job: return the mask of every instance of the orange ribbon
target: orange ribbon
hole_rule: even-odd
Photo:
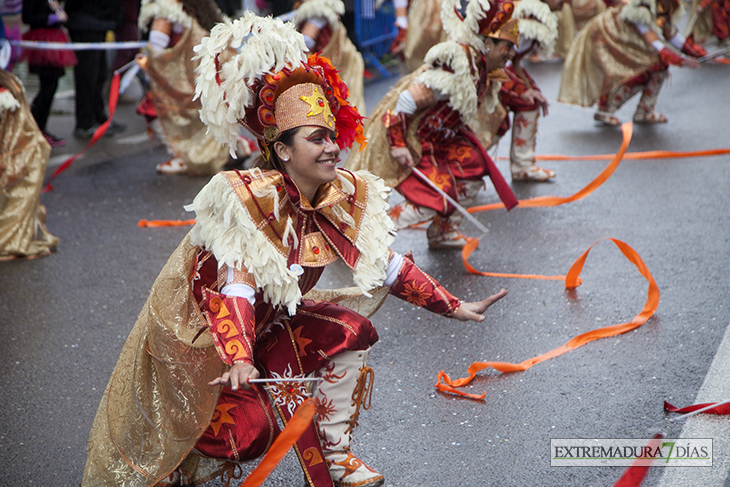
[[[143,219],[138,222],[139,227],[153,228],[158,227],[167,227],[184,226],[193,225],[196,223],[196,219],[182,220],[147,220]]]
[[[548,196],[542,196],[519,201],[517,207],[519,208],[534,207],[549,207],[556,206],[582,199],[589,195],[604,183],[615,171],[623,158],[631,139],[632,133],[632,123],[626,123],[621,126],[623,136],[623,140],[618,153],[612,156],[612,160],[604,170],[592,181],[582,189],[573,195],[568,197]],[[471,207],[466,210],[470,213],[492,210],[502,208],[504,208],[504,204],[500,202],[491,204]]]
[[[465,393],[455,388],[464,386],[471,382],[479,371],[490,367],[502,372],[511,372],[524,371],[536,364],[558,356],[580,347],[591,341],[625,333],[642,325],[654,314],[657,309],[660,297],[660,292],[653,277],[637,252],[625,243],[616,239],[607,238],[617,245],[626,258],[636,266],[639,271],[649,282],[647,299],[642,311],[628,322],[605,327],[584,333],[575,337],[562,346],[551,351],[524,361],[518,364],[506,362],[473,362],[468,369],[469,377],[452,380],[443,370],[439,372],[435,387],[444,392],[449,392],[476,399],[484,399],[486,392],[479,395]],[[600,240],[589,247],[572,265],[565,277],[565,289],[573,289],[581,284],[580,272],[590,251]]]
[[[312,420],[315,412],[315,408],[312,399],[307,399],[298,407],[284,429],[279,435],[258,465],[247,477],[240,487],[259,487],[266,479],[307,428],[312,424]]]
[[[624,159],[638,160],[645,159],[667,159],[676,158],[699,157],[722,155],[730,153],[730,148],[723,148],[721,149],[714,149],[694,151],[671,151],[659,150],[625,153]],[[536,160],[548,161],[571,160],[605,160],[612,159],[615,155],[609,154],[578,156],[572,156],[556,154],[536,155]],[[498,159],[509,160],[509,157],[501,157]]]

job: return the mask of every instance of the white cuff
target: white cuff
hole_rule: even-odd
[[[408,6],[408,0],[393,0],[393,4],[394,8],[404,7],[407,8]]]
[[[669,40],[670,44],[679,50],[681,50],[684,45],[686,40],[685,37],[678,33]]]
[[[661,41],[657,39],[658,40],[652,41],[652,46],[657,50],[655,51],[659,52],[666,47],[665,46]]]
[[[309,36],[307,35],[303,35],[307,49],[310,51],[315,47],[316,43],[316,41]]]
[[[392,286],[397,278],[404,259],[403,255],[396,253],[394,253],[388,265],[386,272],[386,278],[383,285],[388,287]]]
[[[325,27],[328,23],[326,18],[324,17],[314,17],[306,19],[306,22],[312,23],[314,25],[320,30]]]
[[[152,30],[149,34],[149,43],[154,49],[159,50],[163,50],[167,48],[170,43],[170,36],[160,31]]]
[[[402,29],[407,29],[408,27],[408,17],[406,16],[400,16],[396,17],[395,22],[396,26]]]
[[[232,282],[234,278],[233,268],[228,267],[227,272],[227,284],[222,288],[221,293],[230,296],[234,296],[246,299],[249,301],[252,306],[255,305],[255,290],[249,285],[241,283],[234,283]]]
[[[411,92],[407,89],[400,93],[400,94],[395,108],[393,114],[396,115],[399,113],[414,114],[417,110],[417,106],[414,98]]]

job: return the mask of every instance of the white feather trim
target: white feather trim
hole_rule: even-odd
[[[521,39],[528,41],[537,41],[540,45],[540,49],[542,56],[548,58],[553,55],[555,44],[558,34],[558,22],[557,15],[551,11],[547,4],[539,0],[522,0],[516,3],[514,12],[512,17],[518,20],[518,26]]]
[[[295,30],[292,24],[283,22],[279,19],[261,18],[249,11],[243,17],[228,24],[217,24],[212,30],[210,36],[202,39],[201,44],[195,47],[196,57],[201,61],[197,70],[195,97],[201,100],[200,118],[208,127],[208,133],[220,142],[229,145],[230,153],[234,158],[240,127],[238,120],[245,117],[245,108],[253,103],[253,94],[250,87],[256,79],[269,72],[277,72],[287,65],[295,67],[306,60],[306,48],[303,36]],[[230,47],[240,52],[222,65],[220,71],[221,84],[216,81],[216,56]]]
[[[345,6],[343,0],[307,0],[298,7],[292,21],[295,26],[298,26],[310,18],[320,17],[324,17],[333,31],[339,26],[340,16],[345,15]]]
[[[478,21],[485,17],[491,6],[489,0],[468,0],[465,10],[465,15],[462,21],[454,10],[461,8],[462,0],[445,0],[442,5],[441,15],[443,27],[450,39],[462,44],[466,44],[482,52],[486,51],[483,38],[478,34],[479,30]]]
[[[627,4],[622,7],[619,17],[623,20],[631,22],[635,24],[640,24],[655,30],[656,28],[654,20],[657,14],[656,0],[629,0]]]
[[[224,264],[237,269],[243,264],[253,277],[257,285],[263,292],[264,300],[273,304],[286,306],[289,314],[293,315],[301,298],[297,276],[287,268],[287,258],[278,251],[256,227],[250,215],[223,174],[219,173],[198,193],[192,204],[185,207],[186,211],[196,211],[196,223],[190,234],[190,240],[193,245],[202,247],[212,252],[220,266]]]
[[[420,83],[433,90],[437,90],[448,95],[449,99],[448,104],[455,110],[459,112],[467,124],[471,122],[475,116],[478,102],[476,86],[476,81],[472,77],[470,66],[471,62],[464,48],[458,43],[454,41],[445,41],[438,44],[429,50],[423,60],[433,68],[423,72],[415,79],[415,83]],[[450,66],[451,72],[435,67],[440,65]]]
[[[20,103],[18,101],[13,95],[11,91],[7,89],[0,89],[0,114],[7,110],[13,112],[20,107]]]
[[[341,172],[337,171],[337,178],[341,185],[341,188],[344,193],[351,195],[355,192],[355,187],[347,178],[343,176]]]
[[[146,32],[149,28],[149,23],[158,18],[163,18],[173,23],[178,24],[187,29],[192,28],[193,18],[184,11],[181,3],[175,0],[143,0],[138,19],[138,27],[141,32]]]
[[[388,215],[389,207],[387,201],[390,190],[383,181],[367,171],[363,170],[355,173],[367,182],[367,204],[355,243],[356,248],[360,251],[360,257],[354,270],[354,282],[366,296],[371,297],[370,291],[382,285],[385,279],[390,256],[389,246],[394,241],[395,229],[392,220]]]

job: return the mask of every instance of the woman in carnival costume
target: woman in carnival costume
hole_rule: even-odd
[[[414,166],[462,206],[469,205],[483,185],[483,176],[489,175],[499,196],[509,210],[517,204],[517,200],[479,139],[480,132],[472,126],[493,112],[498,103],[499,82],[489,80],[496,73],[501,72],[507,61],[514,56],[514,43],[506,38],[501,28],[510,20],[514,5],[511,1],[470,0],[461,14],[460,0],[443,3],[442,21],[450,39],[435,46],[428,52],[423,66],[398,82],[370,114],[366,133],[369,143],[368,150],[352,154],[347,164],[350,169],[367,169],[378,175],[405,197],[406,203],[393,206],[391,215],[397,228],[403,228],[432,220],[427,232],[429,246],[435,248],[461,248],[467,242],[458,231],[463,216],[438,192],[411,171]]]
[[[656,104],[661,87],[668,74],[669,65],[700,67],[696,58],[706,55],[706,50],[677,32],[676,23],[683,10],[678,0],[630,0],[626,3],[612,7],[589,22],[576,38],[565,61],[558,101],[589,107],[598,102],[598,110],[593,118],[605,125],[614,126],[620,125],[620,120],[613,115],[621,106],[637,93],[642,95],[633,117],[635,123],[646,124],[667,123],[667,118],[656,110]],[[668,47],[660,39],[661,35],[673,47]]]
[[[288,24],[247,13],[242,19],[216,26],[197,49],[200,64],[196,88],[202,104],[201,116],[213,135],[234,150],[241,124],[257,137],[262,155],[251,170],[219,173],[202,189],[188,209],[196,212],[196,224],[163,268],[126,343],[100,405],[89,440],[89,455],[82,485],[153,485],[161,481],[202,483],[266,452],[278,431],[273,409],[285,423],[308,393],[301,383],[269,383],[270,396],[247,380],[258,377],[287,378],[313,374],[324,379],[315,394],[317,416],[295,446],[308,486],[380,486],[384,477],[358,459],[350,449],[351,434],[372,381],[372,370],[366,366],[369,349],[379,338],[368,317],[389,293],[454,319],[483,321],[483,311],[506,294],[504,290],[479,302],[463,304],[408,259],[388,249],[394,230],[387,213],[387,190],[380,180],[366,172],[355,173],[335,167],[340,150],[362,136],[361,117],[347,101],[347,89],[328,60],[315,55],[306,60],[304,38]],[[352,271],[357,287],[338,291],[312,291],[325,266],[341,258]]]
[[[351,104],[362,114],[367,113],[364,98],[364,61],[359,51],[348,37],[347,30],[340,20],[340,16],[345,15],[345,3],[341,0],[305,0],[298,5],[292,21],[304,36],[306,45],[310,52],[321,52],[321,55],[328,58],[338,71],[339,75],[349,88]]]
[[[40,196],[51,147],[36,123],[26,99],[23,87],[19,79],[7,71],[3,65],[0,69],[0,134],[2,138],[2,147],[0,151],[0,261],[19,259],[32,259],[48,255],[58,247],[59,239],[50,233],[45,225],[47,210],[40,202]]]
[[[533,79],[520,62],[530,55],[536,54],[547,59],[552,58],[557,34],[557,17],[553,11],[562,8],[562,2],[547,3],[540,0],[521,0],[516,5],[513,19],[518,23],[519,37],[515,56],[507,66],[505,72],[507,79],[502,83],[499,98],[506,112],[514,112],[511,137],[510,166],[513,181],[531,181],[536,182],[547,181],[555,177],[555,170],[545,169],[535,164],[535,151],[540,113],[547,116],[548,102]],[[510,116],[506,115],[498,132],[501,137],[510,127]]]
[[[210,31],[214,25],[224,21],[213,0],[143,0],[138,20],[139,28],[143,33],[149,30],[147,57],[140,60],[150,79],[150,90],[141,101],[137,110],[149,120],[149,128],[156,133],[172,158],[158,165],[157,172],[168,174],[212,175],[220,171],[229,159],[228,148],[206,133],[206,128],[199,118],[200,102],[194,99],[195,70],[199,62],[193,60],[193,49]]]

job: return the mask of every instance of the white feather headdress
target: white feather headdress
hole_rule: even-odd
[[[163,18],[173,23],[178,24],[187,29],[192,27],[193,18],[185,12],[181,3],[175,0],[143,0],[141,6],[138,18],[138,27],[142,33],[148,31],[150,22],[158,18]]]
[[[457,12],[461,10],[462,0],[445,0],[442,5],[441,16],[443,27],[450,39],[462,44],[466,44],[482,52],[486,50],[483,38],[478,34],[479,30],[479,20],[484,19],[491,8],[491,3],[487,0],[468,0],[464,13],[463,20]]]
[[[518,20],[518,27],[521,39],[519,41],[537,41],[540,45],[540,50],[542,55],[547,58],[553,55],[556,41],[558,34],[558,20],[556,14],[551,11],[548,5],[540,0],[521,0],[516,3],[514,12],[512,17]]]
[[[195,47],[196,59],[200,60],[197,71],[195,98],[200,98],[201,104],[200,118],[208,127],[208,131],[216,140],[229,146],[232,156],[235,152],[240,127],[239,120],[244,119],[246,107],[252,105],[254,94],[250,88],[257,79],[265,74],[281,71],[286,65],[294,69],[306,60],[306,48],[303,36],[295,30],[291,24],[286,24],[279,19],[262,18],[249,11],[243,17],[230,23],[216,25],[208,37],[203,38],[200,45]]]

